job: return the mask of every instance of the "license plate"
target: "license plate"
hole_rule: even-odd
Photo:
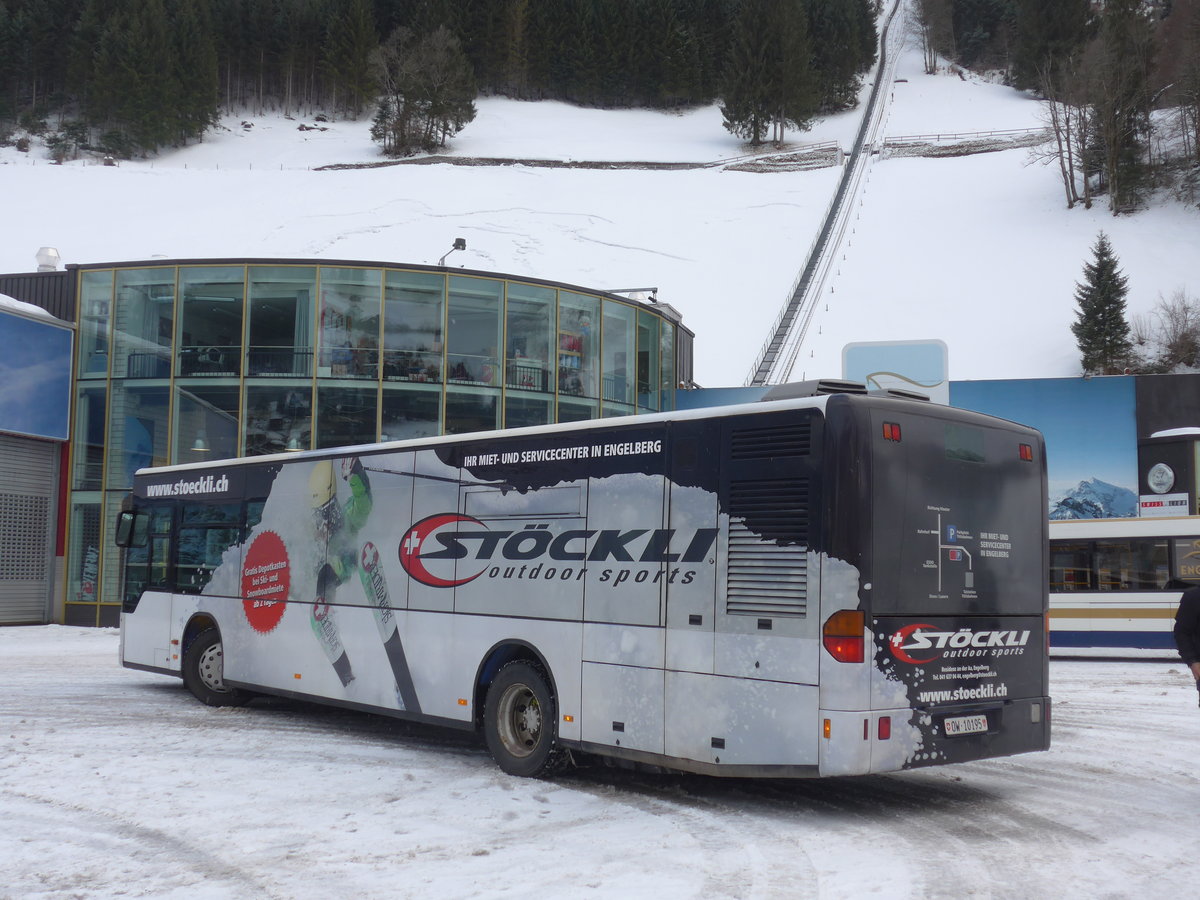
[[[944,731],[947,736],[954,736],[977,733],[985,733],[988,729],[988,720],[986,715],[968,715],[970,716],[949,717],[944,720]]]

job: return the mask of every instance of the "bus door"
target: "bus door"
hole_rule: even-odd
[[[121,657],[124,662],[159,669],[178,669],[180,661],[171,659],[170,643],[171,629],[171,588],[174,578],[171,566],[174,508],[172,503],[141,507],[121,514],[124,533],[118,533],[118,542],[124,548],[125,562],[123,569],[121,629]]]

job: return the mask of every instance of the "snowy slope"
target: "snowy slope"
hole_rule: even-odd
[[[313,171],[322,165],[379,161],[365,122],[335,122],[236,115],[202,144],[112,169],[83,161],[56,167],[37,155],[0,149],[0,185],[8,214],[0,218],[0,271],[30,271],[39,245],[57,246],[68,263],[133,260],[151,257],[292,256],[432,263],[461,235],[470,249],[451,258],[455,265],[549,278],[600,288],[657,286],[697,333],[696,377],[705,386],[741,384],[786,298],[834,190],[840,168],[755,174],[716,167],[679,171],[561,169],[518,165],[477,168],[446,165],[400,166],[348,171]],[[1134,216],[1113,218],[1101,208],[1065,210],[1055,169],[1031,163],[1028,149],[957,158],[875,158],[843,259],[817,309],[793,376],[839,375],[841,347],[850,341],[937,338],[948,342],[953,380],[1077,375],[1077,352],[1068,328],[1074,312],[1073,290],[1098,230],[1107,231],[1131,284],[1130,312],[1143,312],[1179,288],[1200,296],[1195,250],[1200,236],[1200,211],[1167,201]],[[603,111],[490,98],[479,101],[479,116],[453,143],[450,155],[533,159],[714,162],[747,152],[722,129],[716,106],[676,115],[638,110]],[[911,40],[900,61],[885,136],[1040,127],[1039,104],[1004,87],[945,72],[927,77]],[[858,117],[853,111],[815,124],[811,131],[792,136],[796,145],[832,139],[849,148]]]

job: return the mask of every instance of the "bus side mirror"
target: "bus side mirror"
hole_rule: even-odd
[[[145,547],[147,536],[147,517],[134,511],[121,511],[118,515],[116,525],[115,542],[120,548]]]

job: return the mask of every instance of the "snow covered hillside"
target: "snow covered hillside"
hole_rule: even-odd
[[[443,164],[318,171],[320,166],[381,161],[364,121],[328,123],[236,115],[201,145],[111,168],[89,161],[56,166],[39,153],[0,149],[0,184],[7,214],[0,218],[0,272],[30,271],[39,245],[57,246],[68,263],[199,257],[285,256],[433,263],[461,236],[470,248],[450,259],[457,266],[536,276],[603,289],[656,286],[697,334],[696,379],[705,386],[741,384],[791,288],[841,173],[836,165],[802,171],[746,172],[721,165],[679,170],[549,168],[529,165],[471,167]],[[1200,211],[1167,200],[1135,216],[1114,218],[1101,208],[1065,210],[1056,169],[1030,163],[1029,149],[950,158],[875,157],[843,258],[818,305],[792,377],[840,374],[842,346],[850,341],[940,338],[949,346],[953,380],[1074,375],[1080,370],[1073,337],[1074,287],[1098,230],[1106,230],[1130,282],[1130,313],[1144,312],[1178,289],[1200,296],[1195,250],[1200,236]],[[676,115],[639,110],[607,111],[489,98],[480,100],[478,118],[454,141],[451,154],[462,157],[714,163],[747,152],[723,129],[715,106]],[[1040,127],[1039,103],[1005,87],[944,73],[927,77],[911,40],[899,61],[885,136]],[[858,121],[857,111],[820,121],[794,144],[835,141],[848,150]]]

